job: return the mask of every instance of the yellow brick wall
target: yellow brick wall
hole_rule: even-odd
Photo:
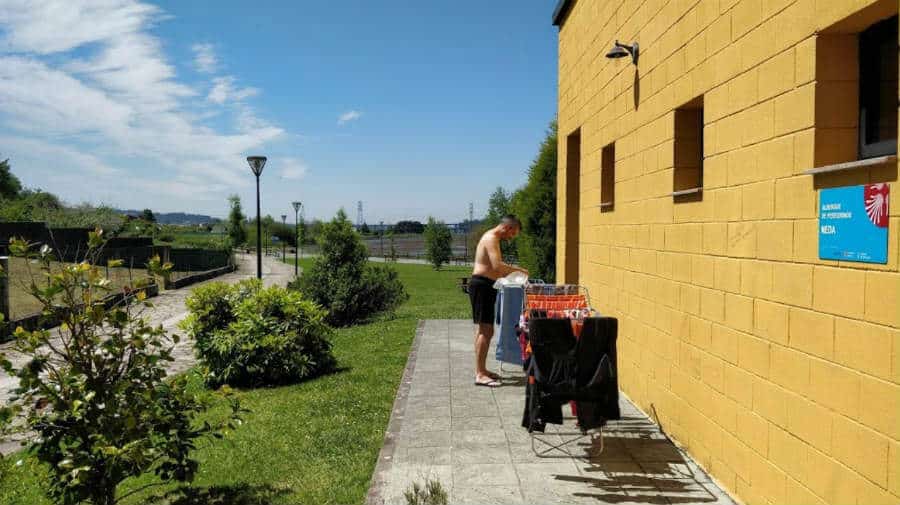
[[[586,284],[598,309],[620,319],[619,358],[621,387],[735,496],[746,503],[900,504],[900,273],[898,269],[900,212],[897,164],[835,176],[804,176],[804,170],[847,158],[846,142],[854,142],[855,104],[824,98],[846,96],[847,66],[856,64],[840,33],[852,33],[898,10],[897,0],[577,0],[559,30],[559,132],[558,270],[564,276],[566,260],[566,178],[579,177],[578,279],[563,279]],[[893,191],[887,266],[818,260],[817,189],[865,182],[891,182]],[[702,94],[704,101],[704,190],[700,201],[673,202],[674,110]],[[615,208],[600,212],[601,152],[612,141],[615,145]],[[613,60],[603,57],[615,40],[641,43],[638,68],[626,58]],[[566,136],[580,128],[580,174],[567,174]]]

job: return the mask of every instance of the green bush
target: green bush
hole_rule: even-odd
[[[300,290],[303,294],[323,307],[328,311],[327,321],[334,326],[344,326],[363,321],[380,312],[393,309],[408,298],[395,270],[387,265],[377,265],[367,262],[367,251],[358,234],[353,228],[343,211],[339,211],[335,219],[323,226],[319,241],[322,254],[314,259],[313,263],[291,287]]]
[[[149,306],[142,283],[130,287],[135,303],[106,307],[102,299],[112,290],[96,260],[103,245],[102,232],[91,232],[86,262],[52,268],[54,252],[45,245],[37,253],[25,243],[14,239],[10,245],[11,254],[28,258],[36,270],[28,285],[29,292],[39,301],[45,314],[57,315],[63,323],[58,331],[17,329],[11,351],[31,358],[19,369],[0,352],[0,366],[8,376],[17,378],[18,384],[9,402],[0,407],[0,433],[31,431],[37,436],[28,438],[26,454],[32,454],[48,468],[47,494],[56,503],[71,505],[87,501],[99,505],[110,505],[116,502],[116,489],[123,480],[153,471],[162,481],[192,481],[200,463],[190,456],[200,438],[217,437],[237,424],[242,410],[234,399],[230,416],[215,426],[198,420],[207,411],[208,403],[187,390],[187,378],[183,374],[167,380],[165,365],[173,360],[172,351],[178,337],[169,337],[160,326],[152,327],[142,318],[140,308]],[[155,258],[151,262],[151,275],[165,275],[169,267]]]
[[[182,326],[195,341],[195,351],[206,371],[207,383],[212,386],[227,384],[234,386],[252,386],[286,384],[314,377],[332,371],[336,365],[329,340],[330,330],[325,321],[326,313],[311,301],[304,299],[300,293],[279,287],[262,288],[257,279],[243,281],[235,285],[213,283],[196,288],[186,302],[190,313]]]
[[[440,481],[432,479],[428,479],[424,487],[417,482],[410,485],[404,493],[405,500],[407,505],[448,505],[448,495]]]

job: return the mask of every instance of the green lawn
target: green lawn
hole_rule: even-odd
[[[193,485],[191,499],[178,501],[168,498],[175,486],[155,486],[133,495],[122,502],[128,504],[156,504],[175,503],[179,505],[217,503],[233,505],[267,504],[351,504],[363,502],[381,445],[395,395],[418,320],[438,318],[464,318],[468,316],[467,299],[456,286],[458,277],[466,275],[468,270],[461,267],[449,267],[438,273],[426,266],[398,264],[397,268],[411,297],[394,315],[366,325],[336,330],[334,338],[334,351],[343,372],[293,386],[240,392],[243,405],[252,410],[243,426],[225,441],[207,444],[196,453],[201,461],[200,473]],[[14,456],[0,464],[0,504],[32,505],[49,503],[41,493],[40,469],[34,461],[26,460],[21,467],[14,467]],[[143,478],[122,487],[124,492],[155,482],[150,478]]]

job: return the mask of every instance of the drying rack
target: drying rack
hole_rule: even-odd
[[[532,283],[525,286],[526,294],[524,312],[526,326],[529,319],[537,318],[555,318],[575,320],[582,320],[587,317],[592,317],[597,314],[591,306],[589,290],[585,286],[573,284],[558,285],[537,283]],[[583,430],[570,432],[558,431],[552,434],[559,437],[562,442],[552,442],[535,432],[530,432],[532,452],[539,458],[554,457],[548,455],[557,451],[569,458],[582,457],[569,452],[569,446],[590,436],[592,447],[594,441],[599,440],[599,451],[591,453],[596,456],[605,450],[602,426],[593,430]],[[564,417],[562,421],[577,419],[577,417]],[[526,348],[522,353],[527,355],[531,352]],[[545,446],[539,450],[538,444]]]

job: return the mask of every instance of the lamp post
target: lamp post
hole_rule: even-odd
[[[282,240],[282,260],[286,260],[286,240]],[[287,215],[281,215],[283,226],[286,226],[286,221]]]
[[[384,245],[383,241],[384,237],[384,221],[380,221],[380,242],[381,256],[383,261],[385,260],[384,253]]]
[[[257,278],[262,280],[262,255],[261,257],[262,238],[260,200],[260,190],[259,179],[263,171],[267,158],[263,156],[248,156],[247,159],[249,165],[256,178],[257,228]]]
[[[295,201],[291,203],[295,212],[295,241],[296,245],[295,250],[295,277],[297,277],[299,273],[299,266],[298,251],[301,246],[299,234],[299,212],[303,204],[299,201]]]

